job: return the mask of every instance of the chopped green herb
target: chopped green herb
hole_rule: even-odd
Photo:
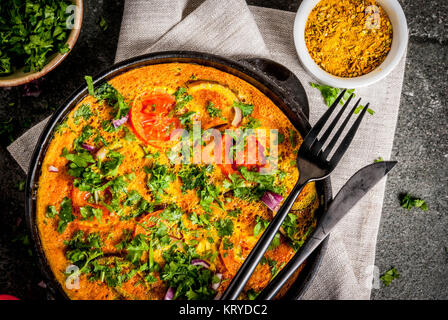
[[[156,197],[160,197],[164,192],[164,190],[168,188],[170,183],[174,181],[176,177],[168,168],[167,166],[155,163],[151,168],[147,167],[146,166],[145,170],[149,177],[147,184],[150,189],[155,193]]]
[[[244,126],[245,128],[250,129],[255,129],[260,127],[261,125],[261,121],[259,119],[251,118],[253,117],[248,117],[248,121]]]
[[[6,137],[9,142],[13,142],[14,141],[13,134],[14,130],[14,126],[12,117],[5,121],[0,121],[0,136]]]
[[[74,113],[74,116],[73,114],[75,124],[78,124],[80,119],[83,118],[86,122],[92,115],[93,117],[93,113],[91,112],[90,105],[86,104],[82,104]]]
[[[234,245],[226,236],[222,241],[223,241],[223,249],[225,250],[229,250],[233,249]]]
[[[137,139],[134,133],[126,127],[124,126],[123,125],[123,129],[125,133],[124,139],[127,141],[136,141]]]
[[[383,162],[384,161],[382,157],[380,157],[376,159],[375,158],[374,163]]]
[[[55,218],[58,214],[57,210],[56,210],[55,206],[48,206],[46,212],[46,217],[51,218]]]
[[[357,114],[364,109],[364,106],[361,105],[359,106],[354,110],[354,114]],[[367,108],[367,112],[371,115],[374,115],[375,111],[369,108]]]
[[[123,96],[111,85],[108,82],[104,83],[96,89],[94,89],[92,77],[88,76],[84,76],[88,86],[89,95],[95,97],[99,102],[104,101],[109,105],[112,106],[115,112],[115,116],[114,119],[120,119],[127,115],[131,107],[125,100]]]
[[[92,221],[94,217],[95,218],[96,218],[100,223],[103,212],[100,208],[96,208],[89,206],[85,206],[80,208],[80,213],[83,219],[85,220]]]
[[[256,220],[256,224],[254,227],[253,232],[255,237],[256,237],[262,233],[267,227],[269,225],[269,221],[265,220],[259,216],[257,216]]]
[[[426,201],[423,200],[412,196],[408,194],[407,194],[403,196],[401,200],[401,207],[410,210],[412,207],[419,208],[424,211],[428,210],[428,207]]]
[[[192,96],[187,94],[187,89],[183,87],[180,87],[174,94],[176,100],[176,104],[175,109],[176,112],[182,110],[193,98]]]
[[[218,232],[219,237],[230,236],[233,234],[233,229],[234,227],[233,222],[231,219],[227,218],[225,219],[220,219],[215,222],[214,225]]]
[[[399,274],[396,268],[394,267],[384,273],[380,278],[384,284],[385,286],[389,286],[394,279],[398,279],[399,278]]]
[[[334,88],[326,85],[322,85],[314,83],[310,83],[311,86],[321,91],[322,96],[324,100],[328,106],[331,106],[335,100],[336,100],[340,93],[344,89]],[[349,98],[351,94],[354,94],[354,89],[347,89],[346,92],[340,102],[340,104],[342,104]],[[364,110],[364,106],[358,106],[354,111],[355,114],[359,113],[363,108]],[[368,107],[367,112],[372,115],[376,112],[369,108]]]
[[[295,130],[289,129],[289,140],[292,147],[293,148],[295,148],[297,145],[297,134]]]
[[[108,24],[104,17],[102,16],[101,16],[99,21],[99,25],[102,31],[106,31],[107,30],[109,25]]]
[[[238,107],[242,112],[242,116],[245,117],[251,114],[252,114],[254,106],[250,104],[246,104],[238,101],[234,101],[233,105],[234,107]]]
[[[249,300],[255,300],[259,294],[261,292],[257,292],[253,289],[251,289],[247,291],[247,295]]]
[[[189,111],[184,114],[179,116],[179,119],[182,125],[184,125],[188,128],[190,128],[192,124],[192,117],[197,113],[193,111]]]
[[[166,262],[160,274],[161,279],[168,282],[168,286],[173,288],[175,292],[173,299],[203,300],[208,300],[213,298],[217,293],[211,288],[211,284],[216,280],[213,273],[209,269],[196,265],[191,265],[191,260],[195,258],[200,258],[195,254],[189,251],[185,252],[175,251],[173,246],[169,250],[163,252],[163,257]]]
[[[206,107],[206,109],[210,117],[213,118],[220,117],[222,113],[222,110],[213,106],[215,105],[211,102],[209,102]]]
[[[179,208],[176,204],[172,204],[165,208],[164,210],[161,214],[161,217],[166,220],[171,222],[175,222],[180,220],[183,214],[183,212],[180,207]]]
[[[101,247],[103,243],[98,233],[92,233],[85,237],[83,231],[78,231],[71,240],[64,242],[67,247],[66,256],[68,260],[80,268],[79,273],[89,273],[91,269],[92,265],[92,261],[97,258],[103,256],[103,251],[102,253]]]
[[[51,56],[55,53],[65,53],[70,50],[66,42],[68,38],[70,31],[67,27],[67,21],[72,13],[67,9],[72,3],[71,1],[59,0],[30,0],[26,1],[10,0],[2,0],[0,11],[0,76],[4,76],[12,73],[16,70],[24,67],[24,72],[34,72],[42,70],[45,65],[49,62]]]
[[[238,217],[241,213],[241,209],[237,208],[237,209],[230,211],[227,212],[227,215],[233,217]]]
[[[143,234],[137,234],[130,242],[126,247],[127,255],[127,259],[133,263],[136,264],[140,261],[144,252],[148,252],[149,248],[149,245],[146,238]]]
[[[20,191],[23,191],[25,188],[25,181],[23,180],[21,181],[19,181],[17,185],[17,189]]]
[[[58,225],[57,230],[59,233],[63,233],[70,222],[74,221],[75,217],[73,214],[72,204],[72,200],[66,197],[64,197],[61,203],[59,214],[59,221]]]

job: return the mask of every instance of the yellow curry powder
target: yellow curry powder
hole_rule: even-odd
[[[391,47],[393,31],[391,23],[385,11],[373,0],[321,0],[309,15],[305,30],[305,41],[310,55],[321,68],[334,75],[349,78],[364,75],[374,70],[384,61]]]

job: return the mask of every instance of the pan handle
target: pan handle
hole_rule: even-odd
[[[296,107],[297,111],[302,113],[309,120],[309,105],[306,93],[304,87],[294,73],[284,66],[272,60],[261,58],[245,58],[239,61],[247,65],[248,65],[273,81],[281,91],[285,92],[285,97]]]

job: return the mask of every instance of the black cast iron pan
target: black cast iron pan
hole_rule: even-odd
[[[282,65],[266,59],[254,58],[237,61],[206,53],[182,51],[168,51],[149,54],[130,59],[112,66],[93,78],[95,87],[129,70],[149,65],[174,62],[189,63],[212,67],[239,77],[257,88],[275,103],[304,137],[311,128],[308,121],[309,111],[308,102],[304,88],[294,74]],[[40,267],[47,280],[48,286],[55,298],[68,298],[52,272],[43,250],[36,222],[36,197],[42,162],[53,135],[55,127],[62,122],[67,115],[88,93],[87,85],[83,85],[54,113],[43,131],[35,148],[30,165],[26,186],[26,211],[27,223],[31,231],[39,262]],[[289,299],[299,299],[315,275],[328,242],[326,239],[308,260],[306,266],[284,298]],[[317,214],[318,218],[324,213],[331,198],[330,180],[328,179],[316,185],[321,199],[321,206]]]

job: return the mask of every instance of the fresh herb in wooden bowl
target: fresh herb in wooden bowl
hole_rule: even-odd
[[[3,0],[0,9],[0,86],[13,86],[27,83],[44,75],[60,63],[73,46],[79,34],[82,17],[82,1],[58,0]]]

